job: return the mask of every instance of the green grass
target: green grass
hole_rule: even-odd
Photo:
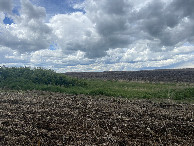
[[[138,82],[116,81],[91,80],[82,80],[68,77],[62,74],[58,74],[51,70],[47,70],[39,68],[34,69],[28,68],[0,68],[0,89],[27,90],[39,90],[55,92],[59,92],[71,94],[76,94],[97,95],[101,95],[118,97],[129,98],[144,98],[149,99],[151,98],[164,99],[185,100],[194,101],[194,84],[174,83],[158,83]]]
[[[86,80],[87,84],[87,87],[77,88],[79,87],[71,88],[71,89],[64,91],[70,93],[72,92],[80,94],[99,95],[112,96],[116,97],[131,98],[168,98],[176,100],[194,100],[194,86],[190,84],[185,85],[187,84],[166,83],[150,83],[138,82],[112,81],[92,80]]]

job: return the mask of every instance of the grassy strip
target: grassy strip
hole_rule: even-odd
[[[187,100],[194,101],[194,85],[190,84],[172,83],[156,83],[140,82],[114,81],[92,80],[82,80],[66,77],[68,76],[58,74],[50,70],[46,70],[38,68],[39,69],[23,68],[8,68],[2,69],[1,67],[0,72],[0,88],[4,89],[25,90],[39,90],[55,92],[59,92],[71,94],[76,94],[97,95],[101,95],[118,97],[131,98],[159,98],[161,99],[168,98],[176,100]]]
[[[154,98],[167,99],[167,98],[175,100],[185,100],[194,101],[194,89],[193,85],[178,84],[162,83],[150,83],[128,82],[111,81],[93,80],[86,80],[84,81],[88,84],[85,86],[74,86],[68,87],[52,85],[34,84],[28,84],[24,86],[22,86],[14,84],[15,85],[11,87],[11,89],[24,90],[40,90],[45,91],[58,92],[72,94],[76,94],[95,95],[101,95],[118,97],[129,98],[142,98],[147,99]]]
[[[112,81],[92,80],[87,80],[87,84],[88,86],[84,88],[74,88],[74,90],[70,90],[79,93],[93,95],[100,95],[111,96],[129,98],[168,98],[176,100],[194,100],[194,86],[192,85],[169,83],[147,83],[141,82],[143,83],[137,82],[128,82]]]

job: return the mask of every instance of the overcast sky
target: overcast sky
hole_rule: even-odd
[[[0,66],[25,66],[49,68],[58,72],[85,71],[138,70],[168,68],[194,68],[194,0],[0,0]]]

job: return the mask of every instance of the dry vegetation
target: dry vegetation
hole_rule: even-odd
[[[127,145],[194,145],[194,117],[193,113],[194,109],[194,105],[187,103],[176,103],[167,100],[163,101],[139,100],[133,100],[100,96],[95,97],[83,95],[68,95],[60,93],[56,93],[40,91],[33,91],[19,92],[15,91],[11,92],[0,91],[0,145],[118,145],[122,146]]]
[[[81,78],[94,79],[113,80],[118,80],[133,81],[137,81],[156,82],[175,82],[175,83],[179,82],[190,83],[194,83],[194,69],[192,68],[188,68],[184,69],[169,69],[151,70],[133,71],[114,71],[96,72],[67,72],[66,75]]]

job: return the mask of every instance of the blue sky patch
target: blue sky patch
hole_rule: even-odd
[[[54,43],[49,46],[49,50],[56,50],[57,48],[57,44]]]
[[[12,11],[12,13],[17,15],[20,16],[19,9],[21,8],[17,7],[19,8],[15,7],[14,7]]]
[[[15,22],[10,18],[6,16],[4,20],[3,19],[4,24],[8,24],[10,25]]]
[[[184,46],[194,46],[194,44],[188,43],[190,42],[187,42],[182,45]]]
[[[45,8],[47,13],[48,14],[52,15],[59,14],[63,14],[61,13],[65,14],[68,13],[77,12],[77,11],[85,13],[84,10],[79,9],[75,9],[72,7],[76,4],[80,4],[85,0],[78,0],[74,1],[70,0],[42,0],[40,1],[36,0],[31,2],[37,5]]]

